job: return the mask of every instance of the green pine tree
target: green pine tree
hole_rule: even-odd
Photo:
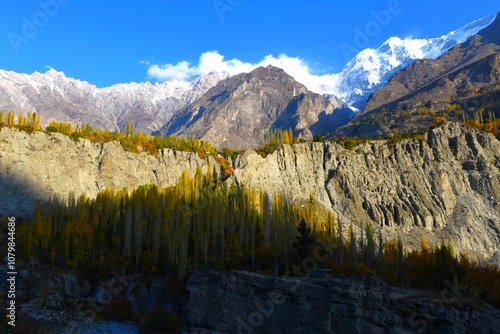
[[[296,236],[297,241],[292,244],[295,251],[295,256],[297,260],[301,260],[311,255],[314,249],[315,239],[314,235],[312,235],[311,230],[307,225],[303,217],[297,228],[297,232],[300,234]]]

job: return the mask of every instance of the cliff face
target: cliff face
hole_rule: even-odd
[[[406,140],[391,145],[383,141],[367,142],[352,152],[332,143],[308,143],[291,146],[283,145],[265,159],[250,150],[233,161],[234,175],[227,181],[263,189],[271,194],[283,191],[296,201],[308,201],[311,194],[322,205],[333,210],[342,223],[354,222],[355,228],[371,220],[376,229],[381,228],[386,238],[401,237],[408,248],[420,248],[420,236],[425,236],[430,244],[445,242],[453,242],[457,253],[463,251],[474,257],[493,260],[500,264],[500,142],[490,135],[455,124],[448,124],[425,135],[423,141]],[[132,189],[147,183],[158,184],[163,187],[176,183],[184,169],[193,174],[199,165],[205,170],[208,162],[191,153],[163,150],[157,157],[124,152],[118,143],[92,143],[86,140],[75,141],[61,134],[27,133],[3,127],[0,131],[0,215],[28,216],[34,199],[43,199],[55,195],[66,197],[70,192],[94,197],[103,188]],[[212,158],[211,165],[218,164]]]
[[[75,140],[58,133],[48,134],[41,132],[28,133],[9,128],[1,128],[0,136],[0,214],[29,217],[35,199],[43,200],[55,195],[65,198],[71,193],[78,196],[82,194],[94,199],[98,192],[106,188],[122,189],[124,188],[133,189],[145,184],[159,184],[162,188],[176,183],[184,170],[194,174],[199,165],[205,172],[209,160],[212,165],[218,164],[212,157],[208,160],[202,159],[196,154],[165,149],[156,157],[143,153],[137,154],[124,151],[118,142],[95,143],[82,139]]]
[[[407,140],[391,145],[384,141],[377,141],[363,144],[354,151],[347,150],[336,144],[324,143],[310,143],[292,146],[283,146],[264,159],[252,151],[248,151],[235,161],[234,181],[272,192],[285,191],[292,199],[306,201],[312,193],[321,205],[332,208],[341,221],[359,223],[370,221],[383,229],[388,237],[400,236],[409,246],[420,247],[420,236],[424,235],[432,243],[443,241],[453,243],[458,251],[465,251],[480,258],[500,257],[500,142],[490,135],[467,128],[455,123],[434,130],[425,136],[423,141]]]
[[[459,302],[460,288],[451,286],[440,293],[433,294],[420,291],[393,287],[373,278],[341,276],[326,279],[277,277],[244,272],[226,271],[195,271],[188,276],[186,288],[190,295],[186,307],[187,321],[194,326],[212,330],[216,333],[402,333],[493,333],[500,327],[500,312],[477,304],[473,307]],[[192,333],[205,332],[193,330]]]

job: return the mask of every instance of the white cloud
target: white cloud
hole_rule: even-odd
[[[334,93],[335,81],[338,75],[332,74],[316,75],[312,74],[309,65],[301,59],[296,57],[292,57],[282,54],[277,57],[270,55],[265,56],[264,59],[257,63],[252,63],[244,62],[238,59],[233,59],[225,60],[223,55],[216,51],[210,51],[202,54],[199,59],[197,64],[193,65],[186,61],[182,61],[175,64],[152,65],[148,62],[143,63],[149,66],[147,75],[152,79],[164,82],[165,81],[175,80],[188,81],[200,75],[215,71],[221,72],[224,71],[232,75],[249,72],[258,67],[272,65],[281,68],[299,82],[303,84],[311,91],[322,94],[327,93]]]

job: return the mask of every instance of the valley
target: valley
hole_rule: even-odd
[[[20,333],[39,333],[124,331],[154,333],[332,333],[495,332],[500,323],[500,16],[489,15],[441,37],[428,39],[390,38],[377,49],[364,49],[337,74],[328,75],[328,93],[309,87],[275,65],[249,67],[248,72],[233,74],[220,70],[158,83],[129,83],[100,88],[52,69],[28,75],[0,70],[0,209],[1,251],[12,248],[7,237],[8,220],[16,218],[16,308]],[[7,290],[8,257],[0,260],[0,291]],[[9,296],[1,293],[0,302],[9,303]],[[12,330],[1,322],[0,332]]]

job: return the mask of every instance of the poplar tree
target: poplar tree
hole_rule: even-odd
[[[358,255],[357,252],[357,243],[355,233],[354,234],[352,223],[349,226],[348,230],[349,240],[349,256],[351,264],[356,264]]]
[[[15,124],[15,116],[13,111],[9,110],[6,114],[5,126],[8,127],[13,127]]]
[[[132,254],[131,255],[132,229],[132,206],[129,200],[125,199],[126,204],[125,207],[124,225],[123,248],[123,255],[128,259],[130,259]]]

